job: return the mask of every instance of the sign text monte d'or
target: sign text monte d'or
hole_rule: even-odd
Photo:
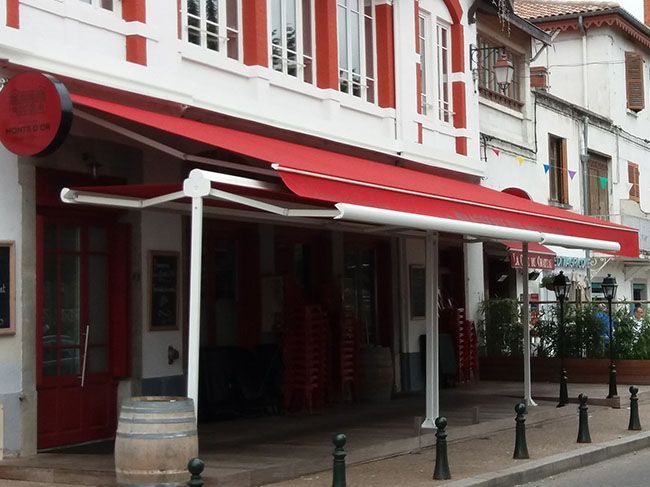
[[[68,92],[63,84],[51,76],[35,72],[27,72],[12,77],[0,92],[0,142],[10,151],[21,156],[41,156],[51,153],[62,144],[70,129],[72,121],[72,103]]]

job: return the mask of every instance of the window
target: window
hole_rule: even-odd
[[[513,80],[504,93],[498,85],[494,73],[494,65],[502,54],[496,50],[488,50],[485,48],[491,48],[498,47],[496,43],[480,36],[479,35],[478,40],[479,55],[478,66],[478,82],[480,95],[484,97],[513,109],[520,110],[523,105],[523,100],[520,83],[522,63],[522,57],[506,49],[505,54],[509,61],[513,63],[514,71]]]
[[[450,102],[450,94],[449,71],[450,62],[449,51],[449,26],[438,22],[436,27],[437,31],[437,39],[438,97],[438,117],[441,121],[450,122],[451,107]]]
[[[638,204],[640,201],[640,194],[639,171],[639,166],[634,163],[628,162],[628,182],[632,184],[632,185],[629,191],[629,199],[637,202]]]
[[[633,111],[637,112],[644,109],[644,81],[643,58],[641,54],[634,52],[625,52],[625,68],[626,86],[627,108]]]
[[[377,278],[375,249],[365,247],[346,247],[344,252],[345,268],[344,294],[346,298],[346,306],[354,315],[360,326],[361,339],[363,344],[380,344],[377,310]]]
[[[549,178],[550,200],[557,203],[568,205],[569,201],[568,192],[568,176],[566,140],[549,134]]]
[[[86,4],[93,5],[100,8],[111,11],[115,11],[116,9],[117,0],[80,0],[81,2]]]
[[[429,110],[428,91],[428,81],[427,79],[429,71],[428,60],[428,43],[429,15],[421,12],[419,16],[419,41],[420,63],[420,91],[421,95],[420,100],[420,114],[427,115]]]
[[[271,64],[274,70],[302,79],[306,82],[313,83],[315,74],[314,63],[314,15],[313,0],[271,0],[271,9],[270,13],[271,25]]]
[[[588,211],[589,215],[606,220],[609,219],[609,202],[608,197],[609,191],[608,168],[608,161],[600,157],[591,154],[588,163],[589,195],[589,200]]]
[[[185,8],[184,17],[185,21],[186,39],[189,43],[204,47],[209,50],[222,53],[233,59],[241,59],[241,37],[240,33],[241,19],[241,0],[185,0],[184,4]]]
[[[375,50],[374,9],[371,0],[338,0],[337,20],[338,24],[338,42],[340,91],[344,92],[374,103],[376,98],[375,67]]]

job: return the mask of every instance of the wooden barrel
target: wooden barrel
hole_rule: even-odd
[[[391,351],[389,347],[369,347],[361,349],[360,353],[359,370],[360,373],[359,396],[362,401],[373,402],[386,402],[391,400],[394,379],[393,374],[393,367]]]
[[[121,407],[115,444],[115,461],[116,477],[119,485],[185,485],[189,478],[187,468],[188,460],[198,456],[198,440],[193,400],[185,397],[163,397],[149,396],[129,398]]]

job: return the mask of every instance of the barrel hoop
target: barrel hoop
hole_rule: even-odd
[[[126,418],[121,416],[119,419],[119,423],[144,424],[180,424],[187,423],[194,424],[195,421],[193,417],[181,418],[166,418],[152,419],[130,418]]]
[[[143,405],[122,405],[122,411],[130,411],[139,412],[137,411],[152,412],[164,413],[173,412],[194,412],[194,408],[190,405],[184,404],[172,404],[160,403],[156,405],[147,406]]]
[[[121,438],[142,439],[146,440],[151,439],[169,439],[190,437],[197,436],[197,430],[192,430],[188,431],[175,432],[163,433],[124,433],[117,431],[116,436]]]

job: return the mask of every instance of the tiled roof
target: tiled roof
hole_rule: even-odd
[[[555,16],[591,12],[604,11],[621,6],[617,2],[609,1],[560,0],[514,0],[514,7],[515,13],[519,16],[526,19],[536,19]]]

